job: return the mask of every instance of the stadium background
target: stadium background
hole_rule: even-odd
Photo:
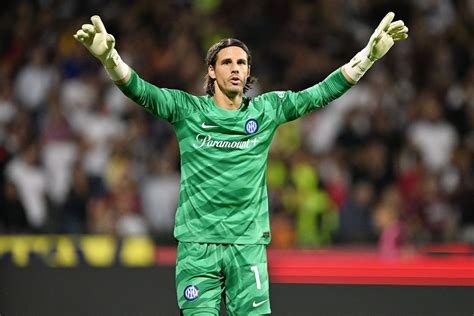
[[[137,314],[163,314],[175,311],[172,262],[174,242],[172,232],[179,182],[179,154],[175,137],[168,123],[154,118],[122,96],[106,77],[99,63],[71,35],[94,14],[101,15],[109,32],[115,36],[120,54],[145,79],[161,87],[176,88],[203,95],[204,58],[208,47],[221,37],[236,37],[246,42],[253,54],[252,73],[260,79],[249,92],[249,96],[273,90],[300,90],[318,82],[349,59],[364,46],[381,17],[391,10],[410,27],[409,40],[398,43],[350,92],[327,107],[279,129],[269,155],[268,179],[273,240],[270,248],[277,255],[270,258],[274,315],[296,312],[302,315],[315,315],[316,299],[312,310],[302,299],[323,298],[322,311],[329,315],[346,314],[463,315],[474,313],[473,304],[466,298],[473,297],[474,189],[474,45],[474,2],[438,0],[410,1],[244,1],[197,0],[139,1],[3,1],[0,5],[0,314],[5,315],[121,313],[113,304],[121,301],[143,307]],[[351,263],[365,257],[379,266],[416,263],[411,269],[422,274],[426,258],[435,268],[421,281],[393,269],[395,280],[362,273],[363,267],[351,270]],[[287,268],[297,269],[311,260],[303,280],[291,277],[278,281]],[[347,264],[323,281],[320,261],[327,262],[329,268]],[[340,276],[361,278],[352,285],[336,287]],[[330,304],[339,294],[347,309]],[[416,295],[427,309],[414,309]],[[281,253],[296,260],[281,265]],[[391,287],[386,284],[419,284],[415,287]],[[121,310],[123,314],[133,313],[126,303]]]

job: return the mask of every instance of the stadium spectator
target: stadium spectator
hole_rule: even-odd
[[[431,93],[422,93],[417,101],[419,104],[420,117],[413,122],[409,127],[407,133],[409,140],[420,152],[426,166],[431,173],[438,173],[446,167],[451,159],[451,155],[455,148],[458,142],[458,136],[455,129],[444,119],[441,107],[435,95]]]
[[[32,143],[22,151],[20,155],[12,159],[6,167],[6,177],[15,187],[15,191],[18,195],[20,201],[25,210],[27,219],[30,226],[36,231],[43,232],[48,228],[49,212],[47,196],[47,181],[45,172],[40,164],[39,159],[40,148],[38,144]],[[7,188],[9,195],[16,195],[12,190]]]
[[[352,243],[367,243],[371,241],[373,237],[373,229],[371,219],[371,213],[375,197],[374,196],[374,186],[369,182],[360,182],[356,183],[352,194],[344,203],[340,210],[339,221],[339,227],[337,233],[337,239],[339,242]]]
[[[325,109],[298,121],[298,126],[275,136],[275,147],[279,153],[270,156],[269,164],[290,158],[299,151],[311,153],[322,187],[340,209],[356,189],[359,177],[380,191],[395,183],[403,196],[402,216],[409,237],[424,242],[430,241],[432,229],[424,217],[434,195],[422,190],[433,172],[439,177],[429,187],[443,196],[443,202],[459,221],[455,221],[449,235],[435,233],[437,239],[458,238],[472,241],[474,195],[472,190],[474,162],[474,67],[473,63],[474,7],[470,1],[420,1],[410,2],[325,0],[312,3],[305,1],[242,1],[239,5],[247,11],[237,18],[231,9],[234,1],[216,1],[207,7],[198,1],[166,1],[154,2],[139,0],[132,3],[122,2],[103,8],[114,34],[122,39],[120,49],[123,59],[130,62],[144,78],[159,85],[186,90],[196,94],[204,93],[200,88],[202,63],[199,57],[216,38],[239,37],[252,47],[257,66],[252,70],[260,79],[257,93],[286,88],[299,90],[316,81],[351,57],[348,52],[355,51],[363,45],[383,7],[392,6],[411,28],[411,39],[402,44],[381,64],[376,66],[357,87]],[[7,166],[23,160],[23,151],[36,136],[51,135],[52,103],[57,102],[63,119],[61,124],[70,128],[75,138],[65,137],[76,149],[74,157],[59,157],[61,168],[53,170],[54,161],[47,157],[44,166],[34,167],[39,173],[59,174],[44,181],[54,184],[46,188],[55,204],[74,205],[107,205],[110,191],[105,182],[105,170],[111,158],[110,151],[114,142],[126,142],[131,166],[131,177],[141,186],[153,176],[147,174],[147,163],[156,153],[178,163],[171,166],[174,175],[179,171],[179,148],[169,125],[135,110],[108,80],[99,66],[82,50],[78,50],[70,34],[96,9],[96,1],[85,0],[80,2],[24,1],[2,3],[0,31],[4,36],[0,44],[0,158],[1,226],[6,227],[3,203],[6,191],[11,203],[22,195],[7,175]],[[84,225],[85,232],[116,232],[114,210],[85,218],[88,223],[99,221],[105,225]],[[284,185],[270,194],[270,211],[288,213],[278,199],[287,189],[287,178]],[[82,193],[73,193],[74,174],[83,172],[91,186]],[[59,156],[47,144],[41,151],[46,157]],[[151,218],[144,194],[140,194],[144,215]],[[359,136],[362,147],[355,146],[349,138]],[[49,137],[52,148],[65,141]],[[155,207],[153,218],[168,216]],[[295,225],[292,218],[284,217],[284,226]],[[282,157],[287,145],[291,145],[290,157]],[[163,178],[166,187],[171,188],[174,181]],[[140,39],[132,35],[140,31]]]
[[[375,207],[373,215],[373,221],[375,226],[379,232],[380,235],[378,241],[379,254],[385,259],[399,259],[402,255],[403,249],[406,245],[406,237],[403,225],[400,220],[400,214],[396,206],[396,205],[386,202],[385,203],[381,203]]]
[[[154,156],[149,163],[149,171],[142,182],[140,191],[143,204],[143,212],[153,231],[159,239],[170,240],[174,225],[174,218],[176,209],[178,204],[179,182],[179,173],[175,170],[171,160],[164,157],[160,157]]]
[[[89,183],[86,175],[79,164],[76,163],[72,172],[72,179],[68,194],[63,205],[61,218],[62,224],[62,231],[66,233],[75,234],[84,234],[88,232],[87,227],[87,213],[86,213],[88,201],[91,194]]]

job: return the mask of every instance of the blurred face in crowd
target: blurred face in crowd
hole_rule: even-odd
[[[426,98],[422,104],[422,111],[424,118],[431,122],[435,122],[439,121],[442,117],[442,115],[441,108],[439,103],[435,97],[430,95]]]
[[[387,204],[383,204],[385,205],[381,205],[375,209],[373,217],[374,224],[378,230],[383,231],[398,222],[398,214],[397,210],[392,206],[394,205]]]
[[[217,55],[215,66],[210,65],[208,68],[208,74],[210,78],[214,79],[214,88],[216,92],[220,90],[224,94],[229,97],[232,97],[238,95],[243,95],[245,85],[250,75],[250,67],[248,63],[248,59],[247,54],[241,47],[231,46],[221,49]]]

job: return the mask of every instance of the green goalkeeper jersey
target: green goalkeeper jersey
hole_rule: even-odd
[[[299,92],[286,91],[282,92],[269,92],[254,98],[245,97],[239,110],[225,110],[216,105],[211,96],[194,96],[179,90],[159,88],[143,80],[133,70],[130,80],[118,86],[124,94],[153,114],[171,123],[175,130],[179,143],[181,159],[181,176],[179,202],[175,221],[174,236],[178,241],[229,244],[267,244],[271,241],[266,183],[266,162],[271,141],[277,127],[281,124],[296,119],[313,110],[327,104],[347,91],[351,86],[339,68],[320,83]]]

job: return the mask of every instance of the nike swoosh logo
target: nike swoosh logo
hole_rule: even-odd
[[[267,301],[269,300],[267,298],[266,300],[256,303],[254,300],[253,305],[254,309],[255,308],[263,304]]]
[[[207,123],[202,123],[201,127],[205,129],[212,128],[216,128],[219,126],[209,125],[205,124]]]

